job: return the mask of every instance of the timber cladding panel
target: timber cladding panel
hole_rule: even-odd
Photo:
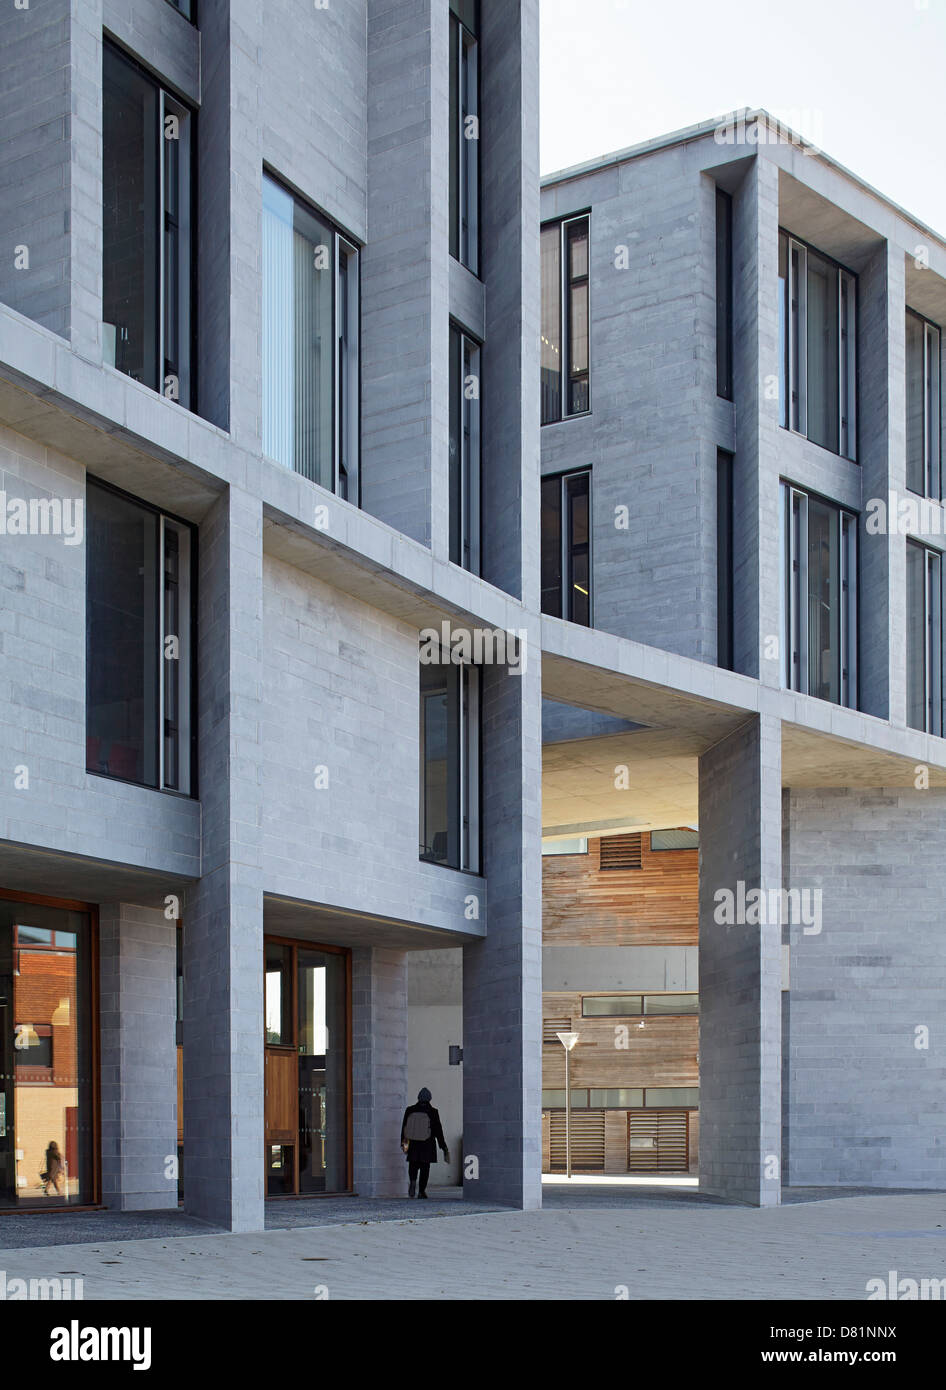
[[[695,1087],[700,1083],[697,1056],[699,1045],[699,1020],[696,1015],[654,1016],[644,1018],[582,1017],[581,993],[544,992],[543,997],[543,1017],[569,1020],[570,1029],[579,1032],[579,1040],[571,1053],[569,1068],[571,1087],[621,1088],[654,1087]],[[543,1090],[564,1088],[565,1077],[564,1048],[557,1042],[543,1044]],[[615,1045],[626,1036],[615,1030],[626,1027],[627,1048]]]
[[[600,869],[601,840],[589,839],[587,854],[543,856],[543,944],[605,946],[658,945],[696,945],[698,940],[698,850],[651,851],[649,832],[641,834],[641,867],[637,869]]]

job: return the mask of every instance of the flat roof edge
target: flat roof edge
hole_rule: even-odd
[[[539,187],[543,189],[596,173],[643,156],[708,137],[723,125],[761,120],[784,136],[786,141],[808,149],[812,158],[817,158],[875,198],[924,234],[946,248],[946,235],[937,231],[810,141],[764,108],[741,108],[583,162],[541,176]],[[758,146],[747,146],[747,154],[754,154]]]

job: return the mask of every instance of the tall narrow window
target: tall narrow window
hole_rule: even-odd
[[[906,314],[906,481],[908,489],[925,497],[939,498],[941,494],[940,446],[941,442],[941,337],[939,328],[908,308]]]
[[[541,499],[541,612],[587,626],[591,626],[591,581],[590,470],[542,479]]]
[[[475,274],[479,273],[479,90],[478,67],[479,0],[450,0],[450,253]]]
[[[189,408],[191,403],[191,170],[192,114],[123,53],[106,42],[103,49],[103,356],[108,364]]]
[[[808,437],[812,442],[854,461],[856,457],[856,277],[836,263],[783,232],[779,239],[780,408],[782,425]]]
[[[941,736],[943,731],[942,650],[942,558],[939,552],[908,540],[906,548],[907,570],[907,723],[911,727]]]
[[[420,859],[471,872],[480,872],[479,802],[480,754],[479,669],[473,666],[452,664],[444,651],[442,661],[420,663]]]
[[[323,218],[296,199],[271,178],[263,176],[263,449],[270,457],[357,505],[359,452],[359,292],[357,248]]]
[[[856,516],[783,482],[782,487],[783,529],[782,551],[783,649],[783,682],[789,688],[852,708],[856,703],[857,610],[856,605]]]
[[[88,547],[87,556],[87,770],[138,784],[190,794],[193,783],[193,618],[194,528],[91,479],[87,486]]]
[[[725,669],[734,670],[734,585],[733,562],[733,455],[719,448],[717,452],[717,664]]]
[[[450,325],[450,352],[451,374],[449,464],[450,492],[450,557],[453,562],[479,574],[480,556],[480,346],[457,327]]]
[[[733,245],[732,241],[733,209],[731,196],[717,188],[716,193],[716,313],[717,335],[717,395],[732,401],[733,395],[733,286],[732,267]]]
[[[586,214],[542,227],[541,235],[541,297],[542,313],[541,336],[541,423],[548,424],[569,416],[588,413],[590,405],[590,216]]]

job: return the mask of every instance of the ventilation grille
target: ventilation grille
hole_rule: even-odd
[[[642,835],[638,833],[600,838],[600,871],[642,869]]]
[[[603,1171],[605,1166],[605,1114],[603,1110],[577,1112],[572,1109],[570,1117],[570,1137],[571,1162],[573,1170],[592,1171]],[[549,1111],[550,1166],[553,1171],[564,1171],[566,1167],[565,1110]]]
[[[628,1112],[628,1171],[633,1172],[686,1172],[688,1168],[688,1112],[684,1110],[646,1111],[646,1110]]]
[[[543,1043],[559,1043],[558,1032],[571,1032],[571,1017],[552,1017],[543,1019]]]

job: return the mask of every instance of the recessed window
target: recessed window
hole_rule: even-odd
[[[646,1087],[644,1104],[646,1108],[684,1107],[689,1108],[697,1108],[699,1104],[699,1087],[678,1087],[674,1088],[666,1087],[656,1088]]]
[[[735,592],[734,569],[734,459],[731,453],[718,448],[717,453],[717,665],[728,670],[734,670],[734,630]]]
[[[103,357],[106,362],[172,400],[191,406],[191,185],[193,114],[112,44],[103,45]]]
[[[941,337],[939,328],[911,310],[906,310],[906,484],[910,490],[925,497],[940,499],[941,494]]]
[[[906,548],[907,576],[907,723],[910,727],[941,736],[943,732],[942,647],[942,558],[939,552],[908,540]]]
[[[359,272],[357,247],[323,217],[293,196],[270,177],[263,177],[262,407],[263,451],[271,458],[357,505],[359,461]]]
[[[451,375],[449,457],[450,507],[450,560],[478,575],[480,564],[480,346],[455,325],[450,326],[450,355]]]
[[[479,274],[479,87],[478,64],[479,0],[450,0],[450,253],[475,274]]]
[[[479,816],[480,756],[479,668],[447,662],[420,664],[420,859],[477,874],[480,868],[480,837]]]
[[[699,1013],[699,995],[695,992],[671,994],[650,993],[646,994],[589,995],[582,996],[582,1017],[626,1017],[695,1015]]]
[[[856,277],[837,263],[782,231],[779,236],[779,262],[780,396],[781,424],[836,454],[856,460]]]
[[[590,470],[544,478],[541,484],[541,612],[587,626],[591,626]]]
[[[856,707],[857,675],[857,586],[856,515],[782,482],[782,567],[783,684],[788,688],[848,707]]]
[[[542,844],[542,857],[582,854],[588,854],[588,837],[575,837],[567,839],[557,840],[545,839]]]
[[[733,245],[732,235],[733,221],[733,208],[731,196],[720,189],[716,189],[716,298],[717,320],[717,395],[729,400],[733,400],[733,280],[732,267]]]
[[[194,762],[193,673],[193,626],[196,543],[192,526],[90,479],[87,484],[88,547],[87,552],[87,771],[139,784],[189,794],[192,790]]]
[[[650,845],[651,851],[695,850],[699,849],[699,832],[693,829],[683,828],[654,831],[650,833]]]
[[[542,1089],[542,1109],[565,1109],[565,1088],[560,1089]],[[570,1096],[570,1108],[581,1109],[588,1109],[588,1089],[572,1089]]]
[[[545,225],[541,230],[541,423],[546,424],[589,412],[590,406],[590,217],[586,214]]]

